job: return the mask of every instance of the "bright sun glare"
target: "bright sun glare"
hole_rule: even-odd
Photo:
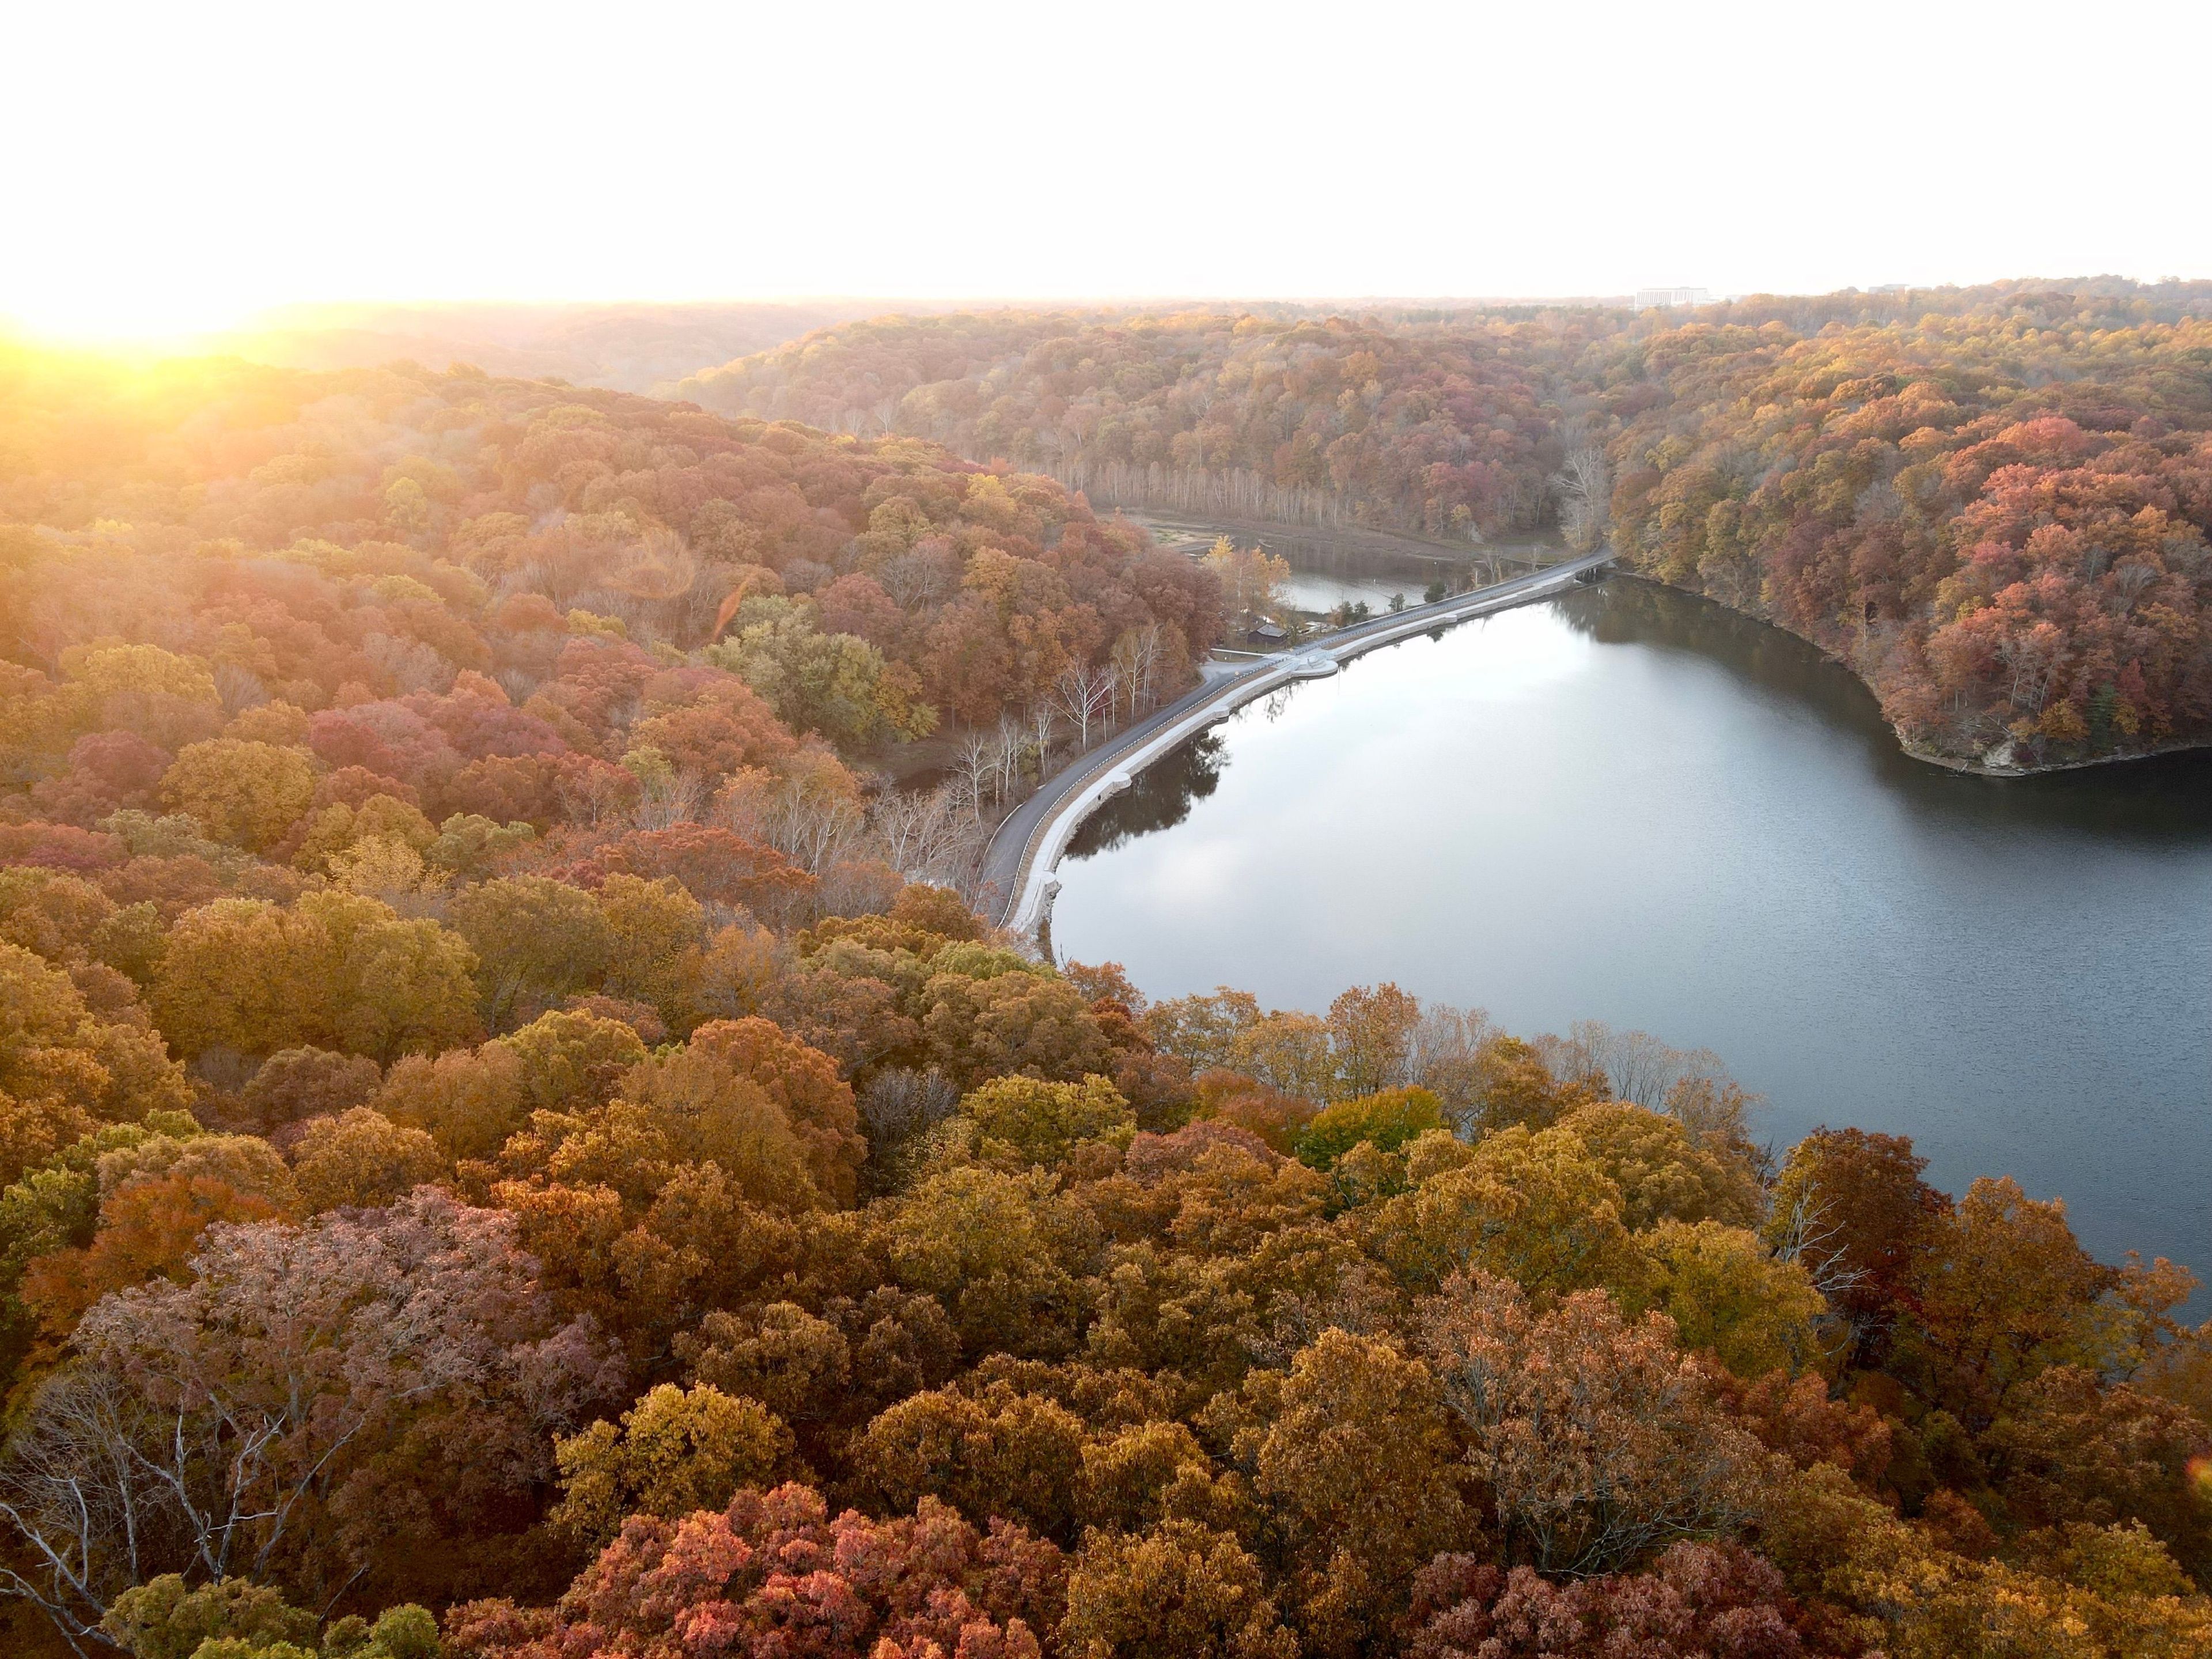
[[[9,295],[15,322],[32,336],[58,343],[96,346],[179,343],[238,327],[248,319],[232,290],[220,279],[203,285],[164,283],[150,289],[141,278],[125,282],[41,293],[33,287]]]
[[[2186,210],[2179,169],[2202,147],[2185,77],[2212,54],[2212,7],[2150,3],[2120,29],[2069,37],[2063,67],[2067,131],[2127,133],[2127,165],[2106,145],[1997,138],[1965,163],[1944,116],[1978,87],[2046,104],[2057,68],[2039,31],[1991,27],[1983,7],[1917,8],[1910,45],[1832,12],[1722,0],[1691,21],[1663,8],[1602,4],[1575,13],[1382,0],[1356,9],[1267,14],[1209,5],[856,7],[647,4],[624,13],[396,1],[378,6],[22,7],[9,26],[15,76],[0,113],[14,246],[0,269],[0,317],[78,340],[197,335],[285,303],[356,300],[739,299],[850,294],[963,299],[1598,295],[1681,283],[1723,294],[2112,272],[2140,277],[2212,273],[2212,216]]]

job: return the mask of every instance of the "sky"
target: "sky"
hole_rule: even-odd
[[[1617,295],[1657,284],[1767,293],[2090,274],[2212,277],[2199,78],[2212,53],[2212,5],[2146,3],[2110,9],[1957,3],[1544,5],[1028,3],[502,5],[380,3],[118,5],[75,0],[9,8],[0,36],[12,73],[0,110],[0,315],[41,333],[92,340],[228,327],[272,306],[315,301],[708,300],[864,295],[937,299],[1384,298]]]

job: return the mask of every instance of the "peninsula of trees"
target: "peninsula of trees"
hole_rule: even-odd
[[[1053,474],[1100,504],[1196,510],[1232,518],[1371,525],[1442,538],[1516,537],[1559,525],[1573,541],[1609,536],[1630,568],[1792,629],[1848,664],[1872,686],[1909,749],[1929,758],[2003,769],[2110,758],[2212,738],[2212,284],[2099,282],[1747,301],[1677,315],[1564,309],[1323,317],[1283,314],[983,313],[854,323],[692,378],[680,390],[709,407],[852,430],[910,434]]]
[[[2181,1656],[2212,1644],[2212,1334],[2176,1323],[2194,1280],[2173,1264],[2091,1260],[2057,1204],[1997,1178],[1940,1193],[1907,1141],[1839,1127],[1771,1154],[1717,1061],[1595,1026],[1527,1039],[1383,985],[1348,988],[1323,1013],[1267,1009],[1235,990],[1150,1004],[1114,965],[1056,967],[982,923],[951,885],[946,832],[878,775],[903,744],[1033,706],[1072,665],[1143,659],[1169,684],[1219,628],[1219,586],[1044,477],[975,465],[918,437],[854,437],[544,384],[397,368],[313,375],[217,362],[141,372],[17,352],[0,362],[0,1635],[7,1651],[185,1659],[1357,1659]],[[2075,422],[2110,455],[2167,443]]]

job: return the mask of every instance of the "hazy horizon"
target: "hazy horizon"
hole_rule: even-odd
[[[1691,282],[1653,281],[1608,292],[1458,294],[1388,293],[1340,294],[1198,293],[1062,295],[794,293],[764,295],[710,295],[686,297],[592,296],[516,298],[412,296],[287,300],[194,326],[41,324],[34,319],[0,309],[0,338],[11,335],[129,357],[229,349],[282,337],[331,337],[407,325],[556,323],[592,319],[786,312],[824,313],[797,331],[876,317],[1000,311],[1158,313],[1212,308],[1282,307],[1352,314],[1379,311],[1471,311],[1503,307],[1622,307],[1651,290],[1705,289],[1704,300],[1674,302],[1679,309],[1759,300],[1811,299],[1837,295],[1972,289],[2005,283],[2057,286],[2118,281],[2146,286],[2207,280],[2185,276],[2142,277],[2110,271],[2007,271],[1970,281],[1919,283],[1865,282],[1831,289],[1717,290]]]
[[[832,21],[777,10],[667,5],[637,9],[610,29],[592,15],[429,8],[49,9],[18,21],[19,84],[0,118],[14,171],[10,224],[25,251],[0,276],[0,314],[35,332],[86,339],[207,334],[285,304],[767,302],[872,295],[923,301],[1593,296],[1676,283],[1725,294],[1814,294],[1878,285],[1960,285],[2050,273],[2212,276],[2212,223],[2184,210],[2197,144],[2182,76],[2212,46],[2204,9],[2154,4],[2125,32],[2052,42],[1966,6],[1917,7],[1894,29],[1736,4],[1684,16],[1628,6],[1579,14],[1572,33],[1528,11],[1385,5],[1250,22],[1234,10],[1136,5],[1103,11],[969,5],[951,15],[864,6]],[[2109,143],[2050,143],[2053,133],[2128,135],[2124,162]]]

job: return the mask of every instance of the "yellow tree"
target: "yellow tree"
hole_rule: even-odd
[[[556,1440],[555,1450],[565,1497],[551,1516],[556,1528],[591,1547],[601,1546],[616,1534],[629,1515],[644,1514],[674,1521],[698,1511],[722,1510],[741,1486],[766,1487],[793,1462],[795,1447],[787,1428],[757,1401],[729,1395],[706,1383],[684,1390],[665,1382],[652,1389],[615,1424],[601,1419],[580,1433]]]
[[[1821,1351],[1814,1324],[1827,1310],[1805,1267],[1771,1256],[1754,1232],[1710,1220],[1688,1224],[1668,1219],[1638,1238],[1653,1264],[1652,1290],[1655,1304],[1674,1320],[1683,1347],[1711,1352],[1737,1376],[1753,1380],[1778,1369],[1798,1372],[1819,1361]]]
[[[1079,1083],[1048,1083],[1022,1076],[994,1079],[962,1101],[961,1114],[975,1126],[979,1151],[988,1158],[1022,1166],[1057,1167],[1079,1144],[1104,1139],[1125,1146],[1134,1132],[1135,1116],[1128,1103],[1105,1078],[1092,1074]]]
[[[1268,555],[1261,545],[1239,550],[1227,536],[1218,538],[1205,556],[1205,563],[1221,583],[1224,607],[1231,616],[1248,612],[1256,615],[1273,615],[1279,607],[1279,590],[1290,580],[1291,570],[1287,559]]]
[[[195,819],[211,839],[257,851],[270,847],[307,811],[313,796],[316,775],[312,756],[303,750],[229,738],[216,738],[186,745],[161,781],[160,790],[164,803]]]
[[[1623,1222],[1638,1231],[1665,1218],[1690,1223],[1712,1219],[1736,1227],[1755,1225],[1762,1217],[1765,1198],[1756,1172],[1745,1161],[1696,1141],[1679,1118],[1617,1101],[1578,1108],[1561,1121],[1561,1127],[1572,1131],[1623,1191]]]
[[[333,1026],[339,952],[328,931],[312,917],[262,900],[225,897],[188,913],[173,927],[149,995],[155,1019],[171,1045],[190,1058],[219,1047],[250,1055],[319,1043]]]
[[[370,1107],[360,1106],[333,1118],[321,1118],[309,1123],[295,1156],[294,1173],[307,1208],[316,1212],[346,1206],[375,1206],[402,1198],[419,1184],[438,1181],[447,1173],[447,1161],[435,1140],[422,1129],[400,1126]]]
[[[1229,1043],[1228,1065],[1288,1095],[1312,1100],[1330,1099],[1336,1091],[1336,1066],[1327,1023],[1312,1014],[1295,1011],[1272,1012],[1238,1032]]]
[[[604,985],[610,993],[648,1002],[673,1026],[686,1029],[695,1021],[692,992],[700,971],[703,910],[696,900],[672,877],[649,881],[624,872],[609,875],[599,891],[599,906],[605,927],[606,952]]]
[[[866,1155],[851,1089],[839,1076],[834,1060],[762,1018],[712,1022],[698,1028],[684,1048],[637,1066],[622,1085],[632,1097],[675,1113],[735,1112],[748,1121],[774,1119],[779,1137],[794,1143],[805,1164],[804,1182],[837,1205],[851,1202],[858,1169]]]
[[[1358,1652],[1403,1608],[1410,1577],[1431,1556],[1462,1542],[1466,1522],[1454,1468],[1455,1451],[1437,1381],[1427,1366],[1389,1342],[1331,1328],[1294,1358],[1288,1376],[1261,1384],[1266,1428],[1238,1437],[1249,1449],[1255,1489],[1273,1507],[1288,1546],[1294,1593],[1311,1648],[1328,1652]]]
[[[927,1494],[948,1502],[980,1526],[998,1517],[1018,1522],[1049,1536],[1066,1539],[1073,1528],[1089,1436],[1081,1419],[1050,1398],[1018,1391],[1005,1382],[994,1382],[977,1395],[946,1391],[923,1392],[891,1407],[873,1419],[854,1448],[857,1471],[897,1512],[908,1510]]]
[[[1517,1126],[1488,1136],[1465,1163],[1436,1174],[1382,1206],[1369,1229],[1372,1249],[1406,1283],[1432,1287],[1451,1273],[1478,1270],[1503,1275],[1539,1293],[1561,1293],[1599,1285],[1633,1291],[1646,1275],[1644,1259],[1620,1220],[1620,1190],[1572,1133],[1557,1128],[1534,1133]]]
[[[902,1199],[884,1222],[884,1242],[895,1274],[903,1287],[933,1294],[944,1302],[969,1351],[1048,1352],[1067,1341],[1077,1285],[1053,1246],[1069,1230],[1048,1176],[1037,1171],[1021,1177],[982,1168],[956,1168],[934,1176]]]
[[[1354,1097],[1372,1094],[1405,1082],[1412,1036],[1421,1016],[1418,1000],[1387,981],[1376,988],[1352,987],[1333,1000],[1327,1021],[1338,1067],[1338,1085],[1345,1096]]]
[[[387,1062],[405,1053],[438,1052],[481,1036],[477,1011],[476,957],[464,940],[428,919],[400,919],[380,902],[349,894],[304,894],[296,907],[324,921],[343,941],[335,1031],[339,1047]],[[340,929],[332,914],[340,904],[374,906],[362,925]]]
[[[1188,1520],[1170,1520],[1139,1536],[1104,1531],[1090,1534],[1068,1579],[1066,1614],[1060,1629],[1063,1650],[1075,1659],[1293,1659],[1299,1649],[1295,1638],[1283,1626],[1259,1565],[1231,1535]]]
[[[179,919],[151,990],[154,1017],[169,1042],[188,1056],[221,1048],[254,1056],[301,1046],[325,1047],[389,1061],[401,1054],[450,1048],[477,1035],[475,957],[464,941],[428,920],[403,920],[379,900],[337,891],[307,893],[289,909],[263,901],[222,898]]]

